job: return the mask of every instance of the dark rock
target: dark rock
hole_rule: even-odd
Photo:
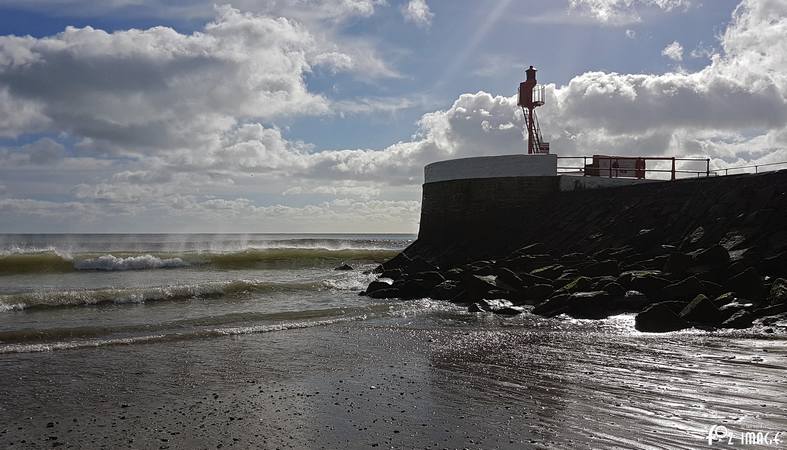
[[[446,280],[439,272],[433,271],[427,272],[421,272],[414,275],[415,279],[423,280],[425,282],[434,283],[435,286]]]
[[[528,273],[519,273],[518,275],[521,280],[525,286],[531,286],[537,284],[550,284],[554,283],[550,279]]]
[[[371,292],[367,292],[367,296],[371,298],[378,299],[386,299],[395,298],[399,297],[399,290],[395,288],[389,287],[390,288],[381,289]]]
[[[452,268],[444,273],[444,277],[448,280],[453,280],[458,281],[464,278],[465,276],[465,272],[463,269],[457,268]]]
[[[476,300],[484,298],[490,291],[497,290],[497,286],[492,281],[491,277],[483,277],[475,275],[471,275],[464,278],[461,282],[462,286],[465,291],[467,296],[472,300]]]
[[[572,294],[567,301],[567,308],[566,313],[575,318],[582,319],[599,319],[607,317],[611,314],[611,298],[608,292],[604,291],[595,291],[591,292],[579,292]]]
[[[341,265],[334,268],[334,270],[339,271],[350,271],[354,270],[353,267],[348,264],[344,263],[341,264]]]
[[[546,278],[553,280],[559,277],[563,272],[564,266],[557,264],[552,264],[554,265],[545,266],[534,270],[530,272],[533,275]]]
[[[787,304],[787,280],[781,278],[774,280],[767,299],[769,305],[776,305]]]
[[[733,292],[727,292],[717,296],[717,297],[713,300],[717,307],[737,301],[737,298]]]
[[[366,290],[367,295],[372,293],[381,289],[390,289],[392,284],[381,281],[372,281],[369,285]]]
[[[486,298],[490,300],[509,300],[512,296],[510,291],[498,289],[493,289],[486,293]]]
[[[714,326],[718,325],[722,322],[723,318],[721,313],[714,303],[707,296],[700,294],[695,297],[680,313],[680,317],[686,321],[691,322]]]
[[[516,303],[527,304],[537,303],[553,295],[554,289],[552,285],[546,284],[536,284],[523,290],[518,297],[519,301]]]
[[[656,303],[647,308],[635,316],[635,327],[638,331],[645,332],[667,332],[680,330],[688,327],[685,321],[668,306],[661,303]]]
[[[764,291],[762,284],[762,278],[758,272],[754,267],[750,267],[731,278],[725,283],[725,289],[735,292],[739,296],[750,299],[758,299],[762,298]]]
[[[543,243],[536,242],[523,247],[513,252],[513,254],[518,255],[546,254],[550,252]]]
[[[468,312],[472,313],[485,312],[484,310],[479,303],[472,303],[468,308]]]
[[[413,279],[406,279],[400,284],[395,284],[393,287],[399,288],[399,298],[407,300],[410,300],[428,297],[435,286],[437,286],[442,281],[432,278],[427,279],[415,278]]]
[[[429,297],[436,300],[452,300],[458,297],[463,291],[459,283],[454,280],[447,280],[435,286],[429,293]]]
[[[662,277],[647,273],[643,273],[645,274],[633,276],[628,284],[629,289],[640,291],[644,293],[650,297],[655,299],[655,295],[665,287],[670,284],[670,281]],[[625,287],[627,284],[620,283],[621,279],[619,279],[619,283]]]
[[[664,266],[663,271],[667,273],[678,274],[685,274],[688,270],[691,265],[692,261],[692,257],[683,253],[677,252],[669,255],[667,260]]]
[[[750,310],[754,307],[752,303],[746,303],[732,302],[718,307],[724,321],[726,320],[738,312],[744,310]],[[714,300],[714,304],[718,305]]]
[[[494,275],[496,276],[495,283],[497,286],[510,291],[518,291],[526,287],[522,279],[509,269],[505,268],[495,268]]]
[[[700,265],[714,267],[726,266],[729,262],[730,258],[728,251],[720,245],[715,245],[707,249],[695,252],[692,255],[693,263],[696,265]]]
[[[624,297],[627,291],[618,283],[613,281],[614,282],[610,282],[603,286],[601,290],[608,292],[612,297],[617,298]]]
[[[547,255],[522,255],[520,256],[514,256],[509,258],[502,262],[507,267],[517,272],[522,271],[529,272],[537,268],[550,264],[552,260],[551,256]]]
[[[390,269],[382,271],[380,275],[381,278],[389,278],[393,280],[396,280],[400,279],[403,275],[403,273],[401,269],[397,268],[398,269]]]
[[[620,298],[616,299],[614,306],[615,310],[622,312],[639,312],[649,305],[650,301],[645,294],[635,290],[629,290]]]
[[[524,309],[520,307],[514,306],[507,306],[493,311],[495,314],[507,316],[515,316],[523,313]]]
[[[753,322],[755,318],[754,314],[750,311],[746,310],[740,310],[735,313],[730,317],[723,321],[724,322],[720,325],[724,328],[743,329],[751,327]]]
[[[404,253],[399,253],[395,257],[379,266],[374,272],[380,273],[387,270],[398,268],[403,268],[411,263],[413,261]]]
[[[562,287],[558,292],[561,293],[571,293],[590,290],[593,286],[593,281],[589,278],[585,276],[580,276],[571,281]]]
[[[592,277],[608,275],[613,276],[618,276],[620,273],[619,263],[614,260],[607,260],[595,263],[594,263],[580,269],[580,274],[586,276]]]
[[[552,317],[560,314],[564,312],[568,309],[568,303],[571,296],[570,294],[562,294],[550,298],[536,305],[532,311],[533,314],[549,317]]]
[[[676,300],[686,300],[691,299],[702,293],[702,287],[700,282],[696,277],[692,276],[681,281],[667,285],[661,291],[660,298],[665,301]]]
[[[632,244],[634,248],[641,251],[650,249],[658,244],[662,239],[662,233],[654,229],[641,229],[638,233],[632,240]]]
[[[423,272],[437,272],[439,269],[422,258],[420,257],[415,257],[407,264],[403,268],[404,272],[408,274],[415,274]]]
[[[710,281],[705,280],[701,280],[700,283],[702,292],[712,298],[715,298],[723,292],[723,288],[720,284]]]
[[[776,255],[765,258],[762,260],[761,267],[765,273],[774,277],[787,277],[787,252],[783,252]]]

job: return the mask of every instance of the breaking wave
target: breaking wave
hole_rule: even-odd
[[[93,258],[74,262],[74,268],[77,270],[93,270],[104,271],[127,270],[137,270],[167,268],[183,267],[187,265],[181,258],[175,258],[163,259],[147,254],[148,255],[134,256],[123,258],[116,257],[112,255],[104,255],[97,258]]]
[[[52,250],[0,254],[0,275],[36,273],[64,273],[76,271],[114,271],[164,269],[191,267],[204,267],[222,269],[264,269],[318,267],[326,267],[343,261],[367,263],[381,262],[397,254],[398,250],[375,248],[332,249],[326,248],[277,247],[273,248],[251,248],[240,251],[211,253],[207,252],[200,252],[145,254],[133,254],[119,252],[112,254],[79,254],[73,255]]]
[[[321,289],[325,284],[314,282],[300,283],[266,282],[247,280],[225,282],[216,282],[193,285],[175,285],[159,287],[93,289],[75,290],[56,290],[0,295],[0,312],[15,311],[31,309],[110,304],[145,303],[145,302],[187,300],[194,298],[201,298],[205,299],[250,293],[271,292],[280,292]]]

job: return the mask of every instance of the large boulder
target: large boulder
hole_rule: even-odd
[[[763,280],[758,271],[754,267],[750,267],[732,277],[726,282],[724,286],[726,290],[735,292],[738,296],[753,300],[762,298],[764,293]]]
[[[531,313],[547,317],[552,317],[561,314],[566,311],[567,311],[570,298],[571,298],[571,294],[561,294],[550,298],[538,304],[533,309]]]
[[[751,311],[743,309],[737,312],[730,317],[725,320],[721,325],[724,328],[744,329],[751,327],[753,322],[756,317]]]
[[[605,284],[599,289],[593,289],[596,290],[602,290],[607,292],[614,298],[620,298],[624,297],[627,291],[621,285],[614,281]]]
[[[425,272],[436,272],[439,270],[437,267],[420,257],[415,257],[408,263],[403,267],[404,272],[408,274],[415,274]]]
[[[549,284],[536,284],[529,287],[518,293],[516,297],[516,304],[536,304],[552,296],[555,291],[553,286]]]
[[[715,245],[706,249],[694,252],[692,252],[692,257],[694,265],[717,267],[722,267],[727,265],[730,260],[730,256],[726,248],[725,248],[720,245]]]
[[[667,285],[661,291],[660,298],[665,301],[676,300],[688,300],[693,298],[702,293],[702,287],[700,281],[696,277],[692,276],[678,282]]]
[[[527,285],[521,278],[508,268],[503,267],[499,267],[494,270],[493,274],[496,276],[495,283],[499,288],[514,292],[524,289]]]
[[[547,266],[541,267],[530,272],[533,275],[546,278],[553,280],[557,278],[562,274],[564,270],[564,266],[557,264],[553,264]]]
[[[453,300],[458,298],[463,291],[459,282],[452,280],[446,280],[434,287],[429,293],[429,297],[436,300]]]
[[[494,282],[493,277],[487,277],[475,275],[470,275],[465,277],[464,277],[461,283],[463,289],[470,300],[478,300],[484,298],[491,291],[498,289]]]
[[[366,290],[367,295],[372,293],[373,292],[378,291],[382,289],[390,289],[392,284],[382,281],[375,280],[370,283]]]
[[[396,269],[391,269],[383,270],[381,274],[380,275],[381,278],[389,278],[393,280],[397,280],[401,278],[403,275],[403,271],[399,268],[394,268]]]
[[[638,331],[647,332],[667,332],[680,330],[688,327],[687,323],[667,305],[663,303],[657,303],[647,308],[635,316],[635,327]]]
[[[518,256],[521,255],[546,254],[550,252],[543,243],[537,242],[525,246],[520,248],[513,252],[513,254]]]
[[[611,259],[598,262],[592,263],[580,269],[580,274],[589,277],[595,277],[608,275],[613,276],[618,276],[620,273],[620,267],[618,261],[612,260]]]
[[[645,293],[649,297],[654,298],[663,288],[671,283],[669,280],[651,273],[644,273],[642,274],[632,276],[628,285],[621,283],[624,287],[627,286],[632,290],[634,290]]]
[[[445,281],[445,277],[436,271],[429,271],[425,272],[416,273],[413,277],[416,279],[422,280],[426,283],[433,283],[435,286]]]
[[[614,310],[622,312],[639,312],[649,305],[650,301],[646,295],[641,292],[634,290],[629,290],[621,297],[616,297],[614,305]]]
[[[774,305],[787,304],[787,280],[780,278],[773,281],[767,300],[770,305]]]
[[[567,308],[565,312],[572,317],[580,319],[599,319],[607,317],[612,314],[611,301],[611,296],[605,291],[595,291],[591,292],[579,292],[571,294],[567,302]]]
[[[722,314],[713,302],[707,296],[700,294],[695,297],[680,313],[680,317],[686,321],[706,325],[716,326],[720,324],[723,319]]]
[[[372,292],[367,292],[367,296],[374,299],[386,299],[395,298],[399,297],[399,290],[392,287],[387,287],[389,288],[378,289]]]
[[[687,272],[692,263],[692,257],[684,253],[678,252],[674,252],[669,255],[664,265],[663,271],[667,273],[676,274],[680,275]]]
[[[570,282],[563,286],[558,292],[563,293],[571,293],[575,292],[588,291],[592,288],[594,284],[592,279],[585,276],[581,276],[575,278]]]

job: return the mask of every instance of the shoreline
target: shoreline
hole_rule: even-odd
[[[445,303],[399,317],[243,336],[44,353],[0,356],[2,372],[17,374],[0,382],[5,399],[0,414],[0,443],[7,448],[73,447],[140,448],[367,448],[396,447],[545,448],[578,444],[686,448],[701,447],[703,434],[715,423],[746,429],[787,428],[787,406],[774,380],[784,376],[787,359],[783,336],[744,333],[722,336],[702,332],[659,335],[633,333],[630,316],[598,321],[543,319],[528,314],[512,319],[468,314]]]

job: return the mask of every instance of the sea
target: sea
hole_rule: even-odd
[[[238,443],[238,448],[364,448],[379,445],[414,449],[435,443],[452,448],[733,448],[783,448],[787,439],[787,317],[744,330],[687,330],[659,335],[635,331],[633,314],[596,321],[539,317],[528,312],[514,317],[469,313],[465,306],[430,300],[377,300],[358,295],[376,276],[369,271],[411,244],[415,235],[290,234],[61,234],[57,235],[0,235],[0,447],[41,448],[64,444],[87,448],[209,448]],[[333,270],[346,262],[353,270]]]
[[[364,319],[389,310],[388,305],[358,295],[375,277],[369,272],[380,263],[397,254],[416,238],[412,235],[390,234],[183,234],[0,234],[0,353],[53,351],[80,348],[205,338],[216,336],[267,332]],[[353,267],[351,271],[333,270],[344,263]]]

